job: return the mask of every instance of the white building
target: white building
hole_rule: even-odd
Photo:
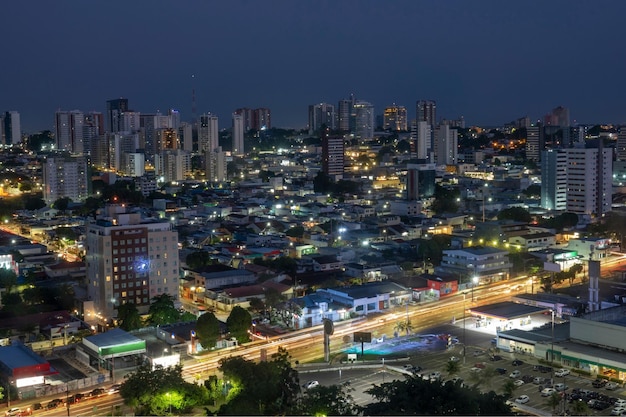
[[[165,182],[183,181],[191,172],[191,156],[188,152],[180,150],[166,150],[155,156],[155,170],[156,176],[161,178]]]
[[[239,114],[233,114],[232,119],[232,155],[243,155],[245,150],[244,149],[244,122],[243,115]]]
[[[132,177],[142,177],[145,173],[145,154],[137,152],[124,153],[124,162],[122,168],[123,174]]]
[[[200,153],[215,149],[219,146],[219,141],[218,118],[215,114],[207,113],[200,116],[200,121],[198,127],[198,145]]]
[[[227,168],[225,154],[222,150],[219,146],[213,150],[206,151],[206,176],[208,181],[213,182],[222,182],[226,181],[227,177]]]
[[[441,272],[459,276],[460,284],[465,283],[472,282],[475,276],[478,279],[473,284],[483,284],[502,280],[508,278],[512,265],[509,261],[508,255],[508,251],[489,247],[471,247],[467,248],[450,250],[444,250],[441,265],[435,268],[435,272]]]
[[[371,139],[374,137],[375,121],[374,107],[371,103],[363,101],[357,101],[354,105],[353,109],[355,116],[355,137],[362,141]]]
[[[416,144],[417,159],[427,159],[429,154],[429,150],[432,145],[432,135],[431,126],[425,121],[418,121],[416,127],[416,135],[417,139]]]
[[[434,153],[435,155],[435,162],[439,165],[455,165],[458,161],[458,137],[456,129],[450,129],[450,125],[440,125],[436,130],[434,135],[435,145]]]
[[[600,217],[611,210],[612,196],[612,148],[604,149],[591,148],[587,149],[565,149],[567,156],[567,211],[579,214],[591,215],[595,217]]]
[[[89,166],[87,157],[81,156],[52,156],[47,158],[43,166],[44,199],[48,205],[60,198],[67,197],[76,202],[85,200],[89,195],[90,176],[88,170]]]
[[[55,128],[56,148],[61,151],[70,152],[76,154],[82,154],[84,149],[84,114],[78,110],[71,111],[57,111],[55,114]]]

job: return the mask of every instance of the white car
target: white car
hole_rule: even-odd
[[[480,368],[476,367],[472,367],[470,370],[470,372],[475,373],[479,373],[483,370]]]
[[[615,389],[619,388],[619,384],[615,382],[610,382],[605,385],[605,389],[610,390],[617,390]]]
[[[626,400],[624,399],[618,399],[614,404],[615,408],[626,408]]]
[[[16,416],[20,416],[21,414],[21,409],[17,407],[13,407],[15,408],[12,408],[7,411],[6,410],[5,416],[12,416],[10,417]]]
[[[626,412],[626,408],[622,407],[616,407],[611,410],[611,415],[615,416],[619,416],[625,414]]]
[[[516,379],[520,377],[521,375],[521,371],[517,370],[515,370],[509,374],[509,378],[514,379]]]
[[[570,371],[566,369],[557,369],[559,370],[555,371],[555,376],[558,377],[563,377],[570,374]]]
[[[522,379],[514,381],[514,386],[518,387],[524,385],[525,383]]]
[[[451,356],[449,360],[453,362],[459,362],[460,360],[461,359],[455,356]]]
[[[568,386],[564,383],[558,383],[554,385],[554,389],[559,392],[564,391],[568,389]]]
[[[303,388],[308,389],[306,390],[311,389],[317,387],[320,385],[318,381],[314,380],[310,381],[309,381],[304,384],[303,383]]]
[[[530,399],[528,395],[521,395],[515,399],[515,402],[519,404],[524,404],[528,403]]]
[[[441,373],[437,371],[433,372],[429,375],[430,380],[432,380],[432,381],[441,379]]]
[[[554,388],[544,388],[541,392],[541,396],[546,397],[548,397],[557,392]]]

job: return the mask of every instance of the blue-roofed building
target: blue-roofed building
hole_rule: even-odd
[[[339,287],[323,289],[319,289],[317,292],[331,300],[344,306],[349,313],[356,315],[366,315],[372,313],[382,312],[394,307],[405,305],[411,301],[412,295],[412,291],[398,284],[388,281],[383,281],[369,283],[357,286]]]
[[[21,344],[12,344],[14,345],[0,347],[0,372],[3,378],[13,384],[18,388],[36,385],[45,383],[45,377],[57,373],[44,358],[36,354],[32,350]]]

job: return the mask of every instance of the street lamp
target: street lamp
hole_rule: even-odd
[[[474,302],[474,287],[478,284],[479,280],[480,279],[476,276],[475,275],[472,279],[472,302]]]
[[[466,360],[466,325],[465,321],[466,317],[465,316],[466,310],[465,306],[466,298],[466,292],[462,292],[463,298],[463,316],[462,314],[463,320],[463,363],[465,366]]]

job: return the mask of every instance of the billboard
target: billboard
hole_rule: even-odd
[[[371,343],[371,333],[369,332],[355,332],[353,336],[354,343],[355,342],[360,342],[358,343],[364,342]]]

